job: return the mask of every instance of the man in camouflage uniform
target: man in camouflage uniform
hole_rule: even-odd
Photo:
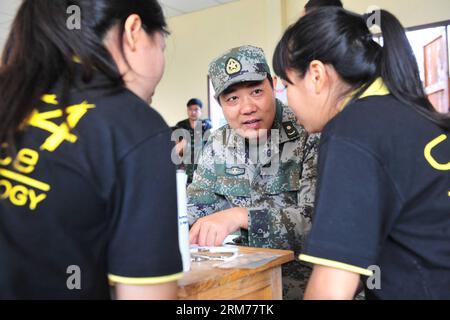
[[[211,134],[200,158],[193,182],[188,189],[188,214],[191,226],[190,237],[191,243],[202,245],[221,245],[225,237],[240,230],[242,244],[250,246],[293,250],[297,257],[302,249],[302,245],[310,229],[315,189],[318,135],[310,135],[298,124],[292,111],[276,99],[269,67],[262,50],[252,46],[244,46],[228,51],[210,64],[209,72],[218,100],[222,107],[228,124]],[[301,299],[311,271],[310,267],[295,261],[283,266],[283,288],[285,299]]]
[[[203,104],[200,99],[192,98],[187,103],[187,108],[188,118],[177,123],[173,130],[180,130],[181,136],[177,143],[180,148],[176,151],[183,159],[183,163],[179,164],[179,169],[184,169],[187,176],[187,183],[189,184],[192,182],[194,171],[195,173],[198,156],[195,152],[196,147],[201,151],[209,136],[209,131],[212,127],[209,119],[201,119]]]

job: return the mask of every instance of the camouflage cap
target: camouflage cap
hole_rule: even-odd
[[[215,92],[215,96],[216,100],[228,87],[237,83],[251,81],[263,81],[270,73],[270,69],[262,49],[254,46],[246,45],[240,47],[234,48],[226,52],[212,62],[209,66],[209,73]]]

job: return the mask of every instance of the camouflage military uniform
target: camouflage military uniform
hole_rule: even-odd
[[[308,135],[304,129],[296,124],[296,120],[293,112],[277,100],[276,106],[277,110],[273,128],[279,132],[280,139],[277,148],[268,148],[266,161],[252,162],[248,155],[248,148],[235,143],[240,138],[226,125],[212,134],[203,151],[193,182],[188,189],[188,213],[191,225],[203,216],[234,207],[243,207],[249,210],[248,231],[241,230],[243,243],[250,246],[293,250],[297,258],[311,225],[315,189],[318,135]],[[311,271],[310,267],[296,261],[283,266],[284,299],[301,299]],[[279,163],[271,170],[264,170],[274,163]]]

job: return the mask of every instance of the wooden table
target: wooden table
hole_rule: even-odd
[[[254,269],[228,269],[214,268],[213,265],[217,264],[217,261],[212,261],[192,262],[191,269],[179,282],[179,289],[178,298],[184,300],[282,300],[282,292],[281,265],[294,260],[294,253],[291,251],[257,248],[239,247],[239,253],[245,255],[256,253],[266,253],[280,255],[277,258]]]

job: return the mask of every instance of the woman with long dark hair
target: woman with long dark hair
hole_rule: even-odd
[[[274,57],[274,69],[287,85],[289,103],[297,115],[299,122],[310,132],[322,132],[319,160],[319,177],[313,226],[304,252],[299,258],[315,265],[306,294],[307,299],[350,299],[355,295],[361,275],[367,277],[366,294],[369,299],[450,299],[450,116],[436,112],[424,93],[416,61],[402,25],[393,15],[383,10],[372,14],[379,15],[384,44],[383,48],[373,40],[366,21],[375,19],[370,15],[359,15],[337,8],[313,10],[289,28],[278,45]]]
[[[110,283],[114,284],[116,297],[120,299],[145,298],[176,298],[177,282],[182,270],[177,236],[177,220],[175,168],[171,161],[171,131],[159,114],[148,106],[163,73],[166,24],[161,7],[156,0],[71,0],[65,1],[43,0],[25,0],[19,9],[5,47],[0,70],[0,227],[0,299],[110,299]]]

